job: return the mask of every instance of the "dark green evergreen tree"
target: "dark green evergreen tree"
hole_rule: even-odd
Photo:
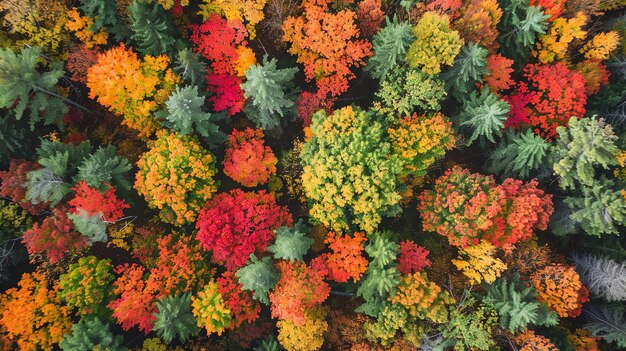
[[[386,25],[373,36],[372,45],[373,43],[374,54],[369,60],[366,68],[374,78],[384,80],[389,72],[401,64],[404,60],[409,46],[414,40],[411,24],[405,21],[400,22],[394,17],[393,22],[386,17]]]
[[[60,348],[64,351],[79,351],[92,350],[97,347],[104,350],[113,351],[124,351],[128,349],[123,346],[123,336],[114,336],[110,330],[109,325],[100,320],[97,316],[93,318],[82,319],[76,324],[72,325],[72,333],[65,335],[59,344]]]
[[[169,54],[175,51],[176,41],[175,39],[176,33],[172,24],[169,12],[156,2],[150,4],[140,1],[134,1],[129,8],[130,18],[131,22],[130,27],[132,34],[131,38],[138,43],[137,50],[142,54],[156,56],[163,54]]]
[[[197,335],[200,330],[192,313],[191,300],[191,293],[186,293],[181,295],[167,296],[160,298],[157,302],[158,311],[155,315],[156,319],[153,329],[162,340],[169,344],[176,338],[182,342],[184,342],[193,336]]]
[[[292,227],[283,226],[275,230],[276,238],[274,244],[267,247],[268,251],[273,253],[274,259],[293,260],[298,260],[302,261],[308,251],[314,240],[306,235],[310,232],[310,228],[303,224],[302,220],[300,220]]]

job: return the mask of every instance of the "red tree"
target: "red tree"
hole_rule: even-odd
[[[363,273],[367,270],[368,264],[368,260],[363,255],[364,248],[362,243],[367,240],[363,234],[356,232],[353,236],[345,235],[341,236],[329,231],[325,241],[333,252],[325,255],[326,266],[328,270],[329,279],[338,282],[347,282],[350,278],[355,282],[359,280]]]
[[[69,205],[73,207],[70,211],[74,213],[79,209],[85,210],[90,216],[98,213],[102,213],[103,219],[108,222],[115,222],[123,216],[123,210],[126,208],[130,208],[130,206],[122,200],[117,198],[114,187],[113,188],[107,183],[108,189],[103,193],[96,189],[89,187],[86,182],[81,181],[72,188],[76,193],[74,198],[69,201]]]
[[[380,24],[384,19],[385,15],[381,8],[381,0],[363,0],[358,3],[356,15],[357,15],[357,22],[362,34],[367,37],[374,35],[380,28]]]
[[[222,193],[217,195],[206,204],[199,214],[196,226],[198,230],[197,238],[204,249],[213,251],[213,260],[223,263],[228,270],[234,270],[244,265],[246,261],[252,253],[265,251],[266,247],[275,237],[274,230],[284,225],[292,225],[293,221],[287,209],[276,204],[274,197],[264,191],[256,192],[246,192],[236,189],[228,193]]]
[[[495,94],[501,91],[506,90],[514,84],[513,80],[511,78],[511,74],[515,71],[511,68],[514,61],[505,57],[500,54],[492,55],[487,57],[487,67],[489,74],[482,78],[483,80]]]
[[[431,261],[427,257],[430,252],[424,248],[408,240],[400,243],[397,269],[404,275],[408,275],[413,273],[420,272],[423,268],[431,265]]]
[[[41,224],[35,223],[31,229],[24,232],[22,240],[29,254],[35,254],[44,253],[52,264],[56,263],[69,254],[74,254],[81,251],[87,247],[87,242],[84,236],[74,230],[72,221],[67,217],[65,208],[56,208],[52,210],[52,215],[44,219]]]
[[[243,322],[252,323],[259,317],[260,310],[261,308],[258,302],[252,298],[250,292],[242,290],[242,286],[238,279],[233,271],[228,271],[216,280],[219,286],[218,291],[222,296],[227,307],[231,311],[232,319],[229,328],[232,330],[240,326]]]
[[[247,187],[253,187],[267,183],[271,175],[276,172],[277,159],[269,146],[264,145],[264,132],[260,129],[254,129],[248,128],[242,131],[234,130],[228,138],[228,143],[224,163],[224,173],[236,181]]]
[[[208,98],[208,100],[213,103],[213,109],[218,112],[228,110],[228,115],[233,116],[242,110],[245,102],[244,92],[240,87],[242,80],[236,76],[229,74],[218,74],[210,73],[206,75],[207,86],[208,90],[215,94]]]
[[[27,191],[26,186],[27,178],[27,174],[32,171],[41,167],[38,163],[22,160],[14,159],[10,161],[9,169],[5,171],[0,171],[0,177],[1,181],[0,186],[0,195],[11,199],[24,209],[35,215],[39,213],[43,210],[48,207],[48,204],[42,203],[35,205],[25,200]]]
[[[237,50],[238,46],[246,44],[247,30],[241,21],[229,21],[223,18],[218,13],[211,13],[210,17],[203,24],[190,26],[192,31],[190,38],[194,45],[194,50],[200,54],[211,62],[211,66],[214,74],[236,74],[236,63],[238,58],[238,54]]]

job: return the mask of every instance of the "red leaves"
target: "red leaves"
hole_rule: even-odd
[[[240,87],[242,80],[234,75],[226,74],[216,74],[210,73],[206,75],[207,87],[214,95],[213,95],[207,99],[213,103],[213,109],[217,112],[228,110],[229,116],[233,116],[242,110],[245,102],[244,92]]]
[[[407,275],[421,271],[425,267],[430,267],[431,261],[427,257],[430,252],[424,248],[408,240],[400,243],[400,245],[397,268],[402,274]]]
[[[94,188],[89,187],[84,181],[80,181],[71,189],[77,193],[74,198],[68,202],[73,207],[72,212],[75,212],[79,209],[85,210],[90,216],[98,213],[102,213],[103,219],[108,222],[115,222],[123,216],[123,209],[131,207],[122,200],[117,198],[114,189],[107,183],[108,189],[103,193]]]
[[[211,200],[206,205],[200,212],[196,226],[198,230],[197,238],[204,250],[212,250],[214,261],[223,263],[228,270],[234,270],[244,265],[246,261],[252,253],[265,251],[267,246],[275,236],[273,230],[285,225],[292,225],[293,220],[287,209],[276,204],[274,197],[264,191],[254,192],[244,192],[236,188],[228,193],[218,194]]]
[[[245,38],[249,35],[243,24],[239,21],[228,21],[216,13],[212,13],[207,21],[200,25],[195,25],[191,26],[192,33],[190,38],[195,46],[195,51],[210,61],[214,74],[236,74],[235,66],[238,57],[237,46],[246,44]]]
[[[244,322],[251,323],[255,321],[259,316],[261,307],[257,301],[253,300],[251,294],[247,291],[242,291],[242,286],[238,279],[232,271],[227,271],[220,277],[215,280],[219,286],[218,289],[223,298],[227,308],[231,311],[232,319],[229,327],[231,330],[236,328]]]
[[[226,152],[224,163],[224,173],[236,181],[247,187],[253,187],[267,183],[271,175],[276,172],[277,159],[269,146],[264,146],[264,134],[261,129],[252,129],[248,128],[242,131],[234,130],[228,138],[228,145]]]
[[[532,127],[535,133],[549,139],[556,137],[556,127],[565,126],[571,117],[583,118],[586,112],[585,106],[587,98],[585,78],[580,73],[571,70],[564,64],[559,62],[551,65],[530,64],[524,70],[526,79],[529,83],[523,82],[518,83],[516,92],[504,98],[511,104],[511,111],[505,125],[516,128],[528,125]]]
[[[364,36],[368,37],[374,35],[380,29],[380,25],[383,20],[385,16],[384,12],[381,9],[381,0],[363,0],[358,3],[356,12],[358,25],[361,32]]]
[[[32,171],[41,167],[38,163],[22,160],[12,159],[8,170],[4,171],[0,171],[0,196],[8,197],[17,203],[21,207],[34,215],[39,213],[49,205],[45,203],[42,203],[35,205],[25,200],[27,191],[26,186],[27,178],[27,174]]]
[[[482,79],[491,88],[492,92],[497,93],[503,90],[507,90],[510,86],[514,84],[513,80],[511,78],[511,74],[514,70],[511,68],[514,61],[505,57],[500,54],[491,55],[487,57],[487,68],[490,73]]]

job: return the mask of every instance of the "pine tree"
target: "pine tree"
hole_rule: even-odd
[[[217,145],[226,140],[226,135],[219,130],[219,126],[215,123],[225,116],[222,114],[213,114],[203,111],[203,107],[205,98],[199,95],[198,86],[189,86],[182,88],[178,85],[175,92],[171,95],[166,103],[166,109],[158,114],[166,120],[166,125],[176,131],[181,135],[187,135],[193,133],[194,130],[204,137],[211,145]]]
[[[589,322],[588,324],[584,325],[584,328],[590,331],[593,335],[601,338],[608,343],[612,343],[620,348],[626,348],[626,318],[625,314],[626,308],[622,303],[617,305],[595,305],[585,309],[585,315]]]
[[[386,25],[374,35],[372,42],[374,51],[374,55],[369,59],[366,68],[371,73],[372,77],[380,80],[384,80],[389,72],[404,61],[408,48],[414,39],[412,32],[412,28],[410,23],[404,21],[399,22],[395,16],[392,22],[386,17]]]
[[[580,118],[572,117],[569,121],[569,127],[559,126],[556,130],[560,137],[553,148],[554,162],[554,171],[560,178],[560,186],[564,189],[574,189],[578,183],[589,187],[594,186],[597,179],[594,166],[600,165],[605,169],[618,164],[616,156],[620,152],[615,143],[618,137],[614,133],[613,128],[601,119],[592,118]]]
[[[133,33],[131,38],[139,44],[137,50],[142,54],[156,56],[173,52],[176,45],[174,26],[171,22],[169,12],[163,9],[158,3],[150,4],[137,0],[128,7],[131,22],[130,28]]]
[[[94,33],[96,32],[105,26],[115,26],[118,22],[117,7],[117,3],[109,0],[81,0],[81,9],[85,14],[87,16],[95,20],[91,29]]]
[[[25,159],[34,152],[32,142],[32,134],[26,130],[26,126],[22,126],[23,123],[14,120],[14,111],[10,111],[5,114],[0,116],[0,169],[7,169],[11,159]]]
[[[57,83],[64,73],[61,63],[54,63],[43,73],[38,72],[39,58],[42,52],[39,47],[26,47],[18,54],[9,48],[0,48],[0,108],[13,108],[15,112],[15,117],[18,121],[28,112],[30,129],[34,131],[36,123],[43,118],[44,124],[56,124],[63,129],[63,118],[69,109],[65,104],[68,100],[55,92]]]
[[[207,71],[207,67],[206,63],[202,61],[198,53],[194,53],[192,49],[186,48],[178,51],[173,69],[178,74],[188,83],[193,86],[197,86],[201,89],[203,89],[206,83],[205,78]]]
[[[530,173],[538,169],[545,164],[550,145],[546,140],[527,129],[525,132],[510,132],[502,141],[494,151],[491,157],[490,172],[497,173],[503,177],[524,178],[529,177]]]
[[[293,82],[295,74],[299,71],[297,67],[291,68],[277,69],[277,60],[274,58],[268,60],[267,55],[264,56],[262,65],[258,64],[251,65],[245,72],[246,80],[241,86],[245,93],[248,103],[247,117],[253,121],[257,127],[267,130],[271,130],[280,129],[284,122],[283,118],[292,118],[295,114],[295,100],[297,92],[296,88]]]
[[[30,172],[27,176],[28,182],[26,183],[27,187],[26,200],[34,204],[49,203],[52,207],[57,204],[70,192],[71,184],[65,182],[62,178],[58,176],[51,170],[47,168],[41,168]]]
[[[372,259],[369,265],[365,278],[361,280],[360,285],[357,291],[357,296],[362,296],[365,302],[354,311],[368,315],[372,317],[377,317],[383,310],[385,305],[389,304],[388,297],[394,295],[397,286],[399,282],[400,274],[398,270],[396,261],[399,245],[388,238],[388,234],[377,234],[371,242],[366,246],[365,250]]]
[[[489,51],[475,43],[470,42],[463,46],[459,54],[456,58],[450,70],[443,73],[442,77],[446,84],[446,90],[459,101],[464,101],[470,93],[474,91],[477,82],[482,82],[482,77],[490,73],[487,68],[487,57]]]
[[[270,302],[268,295],[270,290],[274,288],[279,280],[279,276],[274,266],[270,257],[265,257],[260,261],[255,255],[251,255],[248,265],[241,268],[236,272],[236,275],[243,286],[242,289],[254,292],[253,298],[268,306]]]
[[[480,138],[481,142],[487,140],[491,142],[495,142],[495,137],[500,135],[500,131],[504,128],[504,121],[508,118],[507,114],[511,108],[506,101],[499,99],[497,95],[493,94],[489,88],[485,86],[479,95],[474,92],[464,102],[462,110],[458,117],[461,126],[469,129],[472,133],[470,137],[467,141],[468,145]]]
[[[314,240],[306,235],[310,232],[310,228],[303,224],[302,220],[298,220],[292,228],[285,226],[279,228],[275,230],[276,238],[274,244],[267,247],[267,250],[273,253],[275,259],[292,260],[298,260],[302,261]]]
[[[255,346],[253,350],[256,351],[284,351],[284,348],[279,344],[274,335],[272,335],[267,338],[260,341],[257,346]]]
[[[86,237],[91,244],[98,242],[107,242],[106,223],[100,213],[90,214],[86,211],[80,208],[77,213],[68,213],[67,215],[72,221],[76,230]]]
[[[185,342],[189,338],[198,334],[200,330],[192,313],[191,300],[191,293],[186,293],[181,295],[167,296],[163,297],[156,301],[158,311],[155,315],[156,319],[153,329],[162,340],[169,344],[177,337],[181,342]]]
[[[100,320],[98,317],[88,319],[82,319],[76,324],[72,325],[72,333],[65,335],[59,344],[60,348],[64,351],[75,351],[92,350],[96,347],[110,351],[123,351],[127,350],[123,345],[123,336],[115,336],[111,333],[109,325]]]
[[[538,6],[529,6],[528,0],[501,0],[501,6],[503,10],[503,15],[498,26],[500,33],[499,41],[502,45],[502,52],[504,56],[514,59],[515,62],[525,62],[525,58],[533,47],[538,34],[544,34],[547,27],[547,21],[550,15],[545,15]]]
[[[514,275],[509,281],[505,278],[500,278],[493,283],[485,287],[486,295],[482,297],[482,302],[497,311],[500,317],[500,325],[512,333],[514,333],[525,330],[529,326],[552,326],[558,324],[558,317],[555,313],[548,310],[548,307],[536,300],[536,292],[533,287],[524,287],[519,281],[519,276]]]
[[[582,254],[574,253],[572,257],[576,270],[585,286],[594,294],[610,302],[622,301],[626,301],[626,262],[619,263],[612,259],[607,257],[596,256],[588,253]]]
[[[620,234],[618,226],[626,224],[626,201],[620,191],[614,190],[614,182],[605,178],[596,179],[591,187],[584,186],[582,189],[582,197],[567,197],[563,202],[573,210],[570,216],[571,220],[577,223],[587,234],[600,237],[603,234]]]
[[[92,154],[84,159],[84,160],[78,168],[78,173],[74,179],[76,182],[81,181],[85,181],[89,186],[102,191],[110,187],[106,184],[114,184],[118,190],[129,190],[131,186],[130,182],[126,178],[127,173],[131,170],[132,166],[126,158],[117,155],[115,146],[109,145],[105,147],[100,147]]]

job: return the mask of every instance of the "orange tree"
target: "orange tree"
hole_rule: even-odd
[[[216,172],[214,156],[204,149],[195,138],[189,136],[181,137],[163,130],[157,134],[157,139],[148,143],[150,149],[142,155],[137,164],[139,169],[136,175],[135,187],[141,195],[145,197],[150,207],[160,209],[160,216],[165,222],[180,225],[194,221],[198,211],[205,202],[210,199],[217,189],[217,183],[212,179]]]
[[[531,282],[533,286],[537,291],[537,299],[545,304],[552,310],[562,317],[576,317],[580,315],[583,303],[589,301],[588,296],[588,291],[582,283],[578,274],[573,267],[560,264],[556,264],[547,266],[531,275]]]

